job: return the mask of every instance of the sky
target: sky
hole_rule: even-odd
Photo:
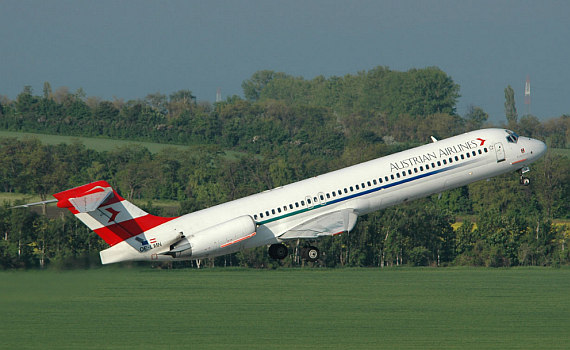
[[[156,92],[167,94],[183,89],[191,90],[199,101],[215,101],[217,87],[224,97],[243,94],[241,83],[257,71],[267,69],[311,79],[317,76],[341,76],[382,66],[398,71],[435,66],[447,73],[461,88],[456,112],[463,116],[471,105],[482,107],[496,123],[504,121],[504,89],[509,85],[513,86],[519,116],[527,114],[528,108],[524,103],[524,86],[527,75],[532,83],[530,113],[543,120],[570,113],[570,1],[516,1],[494,0],[464,1],[290,0],[284,1],[256,0],[160,1],[142,0],[0,0],[0,94],[14,100],[27,84],[32,86],[35,94],[42,95],[43,82],[49,82],[54,90],[65,85],[72,92],[81,87],[87,95],[109,100],[114,98],[137,99]]]

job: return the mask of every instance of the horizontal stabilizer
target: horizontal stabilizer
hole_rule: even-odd
[[[294,239],[313,239],[325,236],[329,236],[351,231],[355,226],[358,216],[352,209],[342,210],[325,214],[307,221],[287,231],[278,238],[285,240]]]
[[[59,200],[55,199],[52,199],[54,200],[48,200],[39,202],[23,204],[24,205],[19,205],[11,207],[10,208],[10,209],[19,208],[27,208],[31,206],[42,205],[43,205],[56,202]]]
[[[84,195],[80,197],[73,198],[69,198],[69,201],[77,211],[81,213],[85,213],[94,211],[105,202],[112,196],[113,192],[112,188],[108,187],[104,188],[103,187],[99,187],[95,189],[101,189],[101,191]]]

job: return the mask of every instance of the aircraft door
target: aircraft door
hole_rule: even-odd
[[[505,152],[502,143],[499,142],[495,144],[495,148],[497,160],[497,162],[501,162],[505,160]]]

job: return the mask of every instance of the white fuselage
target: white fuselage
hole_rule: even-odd
[[[289,230],[315,217],[345,209],[361,215],[393,205],[468,184],[472,182],[523,168],[537,159],[545,152],[546,146],[540,141],[523,137],[513,142],[507,140],[508,133],[503,129],[484,129],[466,133],[318,176],[188,214],[180,217],[156,228],[162,232],[181,232],[186,236],[197,233],[215,225],[243,216],[251,216],[257,225],[255,236],[231,246],[227,250],[214,255],[221,255],[248,248],[281,242],[280,236]],[[159,260],[171,260],[169,256],[154,255]],[[205,258],[212,254],[201,256],[192,255],[191,259]],[[156,232],[158,238],[162,233]]]

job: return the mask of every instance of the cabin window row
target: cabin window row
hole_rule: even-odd
[[[484,153],[488,153],[488,149],[486,147],[482,150],[480,149],[451,157],[439,161],[426,164],[413,169],[409,169],[400,173],[393,174],[378,178],[378,182],[376,179],[351,186],[324,194],[313,197],[313,203],[310,198],[306,198],[307,203],[303,200],[280,207],[263,212],[254,215],[254,219],[267,217],[285,212],[298,208],[305,207],[305,204],[310,205],[319,203],[319,197],[322,203],[325,202],[325,195],[327,199],[334,199],[338,196],[363,189],[370,187],[403,177],[428,170],[462,160],[468,159]]]

